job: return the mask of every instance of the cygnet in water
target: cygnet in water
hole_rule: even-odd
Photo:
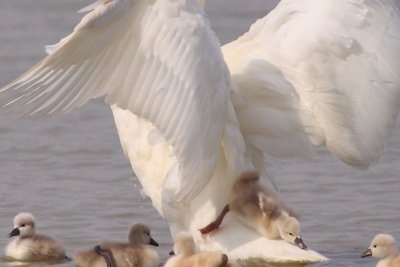
[[[375,257],[380,259],[376,266],[377,267],[400,267],[400,258],[398,250],[396,246],[394,238],[392,236],[385,234],[378,234],[372,241],[370,246],[368,250],[361,255],[362,258],[370,256]]]
[[[146,245],[158,246],[158,243],[150,236],[150,229],[145,223],[133,223],[130,228],[128,238],[128,243],[104,242],[98,246],[89,250],[79,251],[74,254],[73,258],[77,265],[84,267],[159,267],[159,259],[158,252]]]
[[[17,237],[9,243],[5,249],[5,256],[18,260],[23,261],[55,260],[66,259],[65,250],[59,242],[49,236],[41,234],[36,234],[35,220],[32,214],[28,213],[21,213],[14,217],[14,228],[8,237]]]
[[[231,198],[228,205],[224,209],[215,221],[200,230],[201,234],[206,234],[218,228],[227,212],[232,211],[243,223],[256,230],[262,235],[269,239],[283,239],[290,243],[293,243],[305,251],[307,248],[301,238],[300,231],[300,225],[293,209],[282,201],[278,197],[272,190],[262,185],[259,181],[259,174],[255,171],[248,171],[242,173],[233,186],[231,192]]]
[[[219,252],[196,252],[196,246],[192,237],[190,233],[186,232],[180,232],[175,237],[175,243],[173,248],[174,250],[175,256],[171,257],[166,263],[164,267],[233,267],[238,265],[228,262],[228,258],[226,255]]]

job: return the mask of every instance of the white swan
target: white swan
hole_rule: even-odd
[[[243,170],[256,169],[263,178],[269,178],[266,169],[266,154],[278,158],[311,156],[314,145],[325,144],[329,150],[347,164],[362,169],[377,161],[391,135],[399,109],[400,73],[400,18],[396,0],[282,0],[275,10],[252,26],[248,33],[221,49],[200,5],[194,0],[173,1],[169,0],[99,0],[72,33],[57,44],[46,48],[50,55],[29,71],[2,89],[3,116],[23,106],[23,111],[16,119],[38,112],[37,117],[69,111],[92,98],[107,94],[105,101],[112,107],[122,146],[139,180],[161,216],[168,221],[173,236],[180,231],[190,231],[200,250],[221,250],[231,258],[261,257],[273,261],[299,260],[318,261],[327,259],[311,250],[305,251],[286,243],[263,238],[259,234],[228,214],[225,223],[215,234],[202,237],[197,230],[213,220],[227,202],[229,190],[235,179]]]
[[[381,259],[375,267],[395,267],[400,266],[400,258],[398,250],[396,246],[394,238],[392,236],[385,234],[378,234],[372,241],[370,246],[368,250],[364,252],[361,256],[362,258],[370,256],[375,257]]]
[[[21,213],[16,215],[13,221],[14,223],[14,228],[9,235],[10,238],[15,237],[5,248],[5,256],[11,258],[22,261],[56,260],[62,260],[67,259],[64,248],[61,243],[49,236],[42,234],[37,234],[35,220],[32,214],[28,213]]]

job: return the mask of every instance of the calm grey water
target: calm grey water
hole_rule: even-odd
[[[121,148],[110,109],[101,99],[95,99],[68,114],[31,123],[27,120],[11,125],[0,124],[0,256],[9,241],[6,236],[13,228],[12,219],[18,212],[27,211],[35,215],[39,229],[61,240],[67,249],[68,255],[79,249],[90,247],[105,239],[125,240],[128,227],[134,221],[140,220],[148,223],[153,231],[153,236],[161,245],[158,251],[164,262],[173,243],[167,225],[152,207],[150,201],[140,196],[140,187]],[[343,164],[323,148],[318,149],[317,156],[310,160],[288,160],[282,162],[282,174],[276,178],[283,198],[301,212],[303,239],[309,247],[327,256],[332,261],[311,265],[316,267],[325,266],[375,266],[376,259],[359,259],[359,255],[368,247],[371,240],[378,232],[390,233],[400,241],[399,213],[400,191],[399,165],[400,161],[400,134],[398,126],[392,140],[378,164],[365,172],[355,170]],[[82,16],[75,12],[93,1],[89,0],[0,0],[0,86],[4,85],[34,65],[45,56],[43,45],[54,43],[71,32]],[[265,16],[276,4],[277,0],[208,0],[206,9],[215,31],[223,44],[233,40],[245,32],[256,19]],[[71,261],[61,266],[75,266]],[[7,266],[6,262],[0,262],[0,266]]]

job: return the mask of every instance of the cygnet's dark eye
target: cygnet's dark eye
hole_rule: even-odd
[[[378,246],[376,245],[372,246],[375,248]]]
[[[22,223],[21,227],[25,227],[27,225],[23,224]]]
[[[289,233],[290,236],[295,236],[291,233]]]

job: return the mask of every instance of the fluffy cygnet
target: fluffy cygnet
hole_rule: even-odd
[[[219,252],[196,252],[196,246],[192,237],[189,232],[180,232],[175,237],[175,243],[173,248],[174,250],[175,256],[171,257],[166,263],[164,267],[233,267],[238,265],[228,262],[228,258],[226,255]]]
[[[77,265],[84,267],[159,267],[159,259],[158,252],[146,245],[158,246],[158,243],[150,236],[150,229],[145,223],[133,223],[130,228],[128,238],[128,243],[104,242],[95,248],[76,252],[73,257]]]
[[[259,181],[259,174],[255,171],[248,171],[242,173],[233,186],[231,192],[231,198],[228,205],[224,209],[215,221],[200,230],[201,234],[206,234],[218,228],[227,212],[232,211],[243,223],[256,230],[262,235],[269,239],[283,239],[290,243],[294,243],[303,250],[307,249],[300,236],[300,225],[292,208],[281,200],[278,197],[272,190],[262,185]]]
[[[35,220],[32,214],[28,213],[21,213],[14,217],[14,228],[8,237],[17,237],[9,243],[5,249],[5,256],[13,258],[17,260],[24,261],[55,260],[66,259],[65,250],[59,242],[49,236],[41,234],[36,234]]]
[[[370,246],[368,250],[361,255],[362,258],[372,256],[380,259],[376,266],[377,267],[400,267],[400,258],[398,250],[396,246],[394,238],[392,236],[385,234],[378,234],[372,241]]]

